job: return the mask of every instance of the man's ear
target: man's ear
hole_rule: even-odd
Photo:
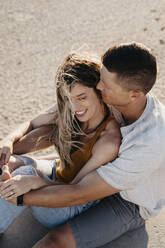
[[[130,95],[131,102],[132,101],[138,100],[143,94],[142,91],[138,90],[131,90]]]

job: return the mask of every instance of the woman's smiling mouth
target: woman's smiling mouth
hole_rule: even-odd
[[[84,115],[87,111],[87,109],[80,111],[75,111],[75,115],[78,117],[80,117],[84,116]]]

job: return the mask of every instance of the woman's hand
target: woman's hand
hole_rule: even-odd
[[[13,152],[13,142],[10,140],[2,140],[0,143],[0,168],[5,164],[7,164],[11,155]]]
[[[16,175],[10,179],[3,182],[0,182],[0,195],[4,200],[9,201],[15,198],[20,195],[24,194],[30,191],[31,190],[39,188],[45,185],[45,179],[41,178],[40,176],[26,175]]]

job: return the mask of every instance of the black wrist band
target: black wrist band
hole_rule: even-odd
[[[17,206],[23,206],[23,198],[24,194],[21,195],[17,197]]]

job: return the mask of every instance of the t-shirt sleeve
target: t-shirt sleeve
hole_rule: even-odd
[[[149,145],[138,144],[134,144],[132,147],[128,147],[128,150],[127,148],[120,153],[117,159],[102,166],[97,169],[97,172],[103,179],[105,181],[111,186],[120,190],[125,190],[132,189],[138,184],[143,182],[153,171],[157,169],[157,167],[160,163],[161,155],[159,151],[158,147],[153,146]]]

